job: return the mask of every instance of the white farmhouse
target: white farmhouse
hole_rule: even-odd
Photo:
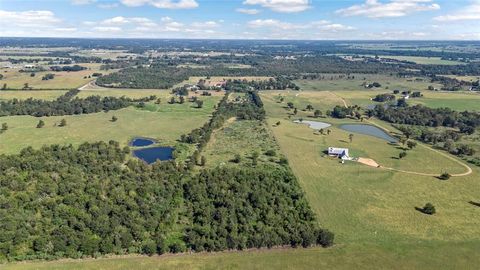
[[[344,159],[349,159],[349,149],[347,148],[341,148],[329,147],[328,150],[328,154],[329,156],[333,156],[338,157]]]

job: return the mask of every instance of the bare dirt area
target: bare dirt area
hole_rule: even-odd
[[[365,165],[378,168],[379,167],[381,166],[375,161],[375,160],[367,158],[363,158],[362,157],[358,158],[357,162],[361,163]]]

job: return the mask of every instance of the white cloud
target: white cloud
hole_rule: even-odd
[[[110,18],[102,21],[102,24],[111,25],[120,25],[128,23],[130,21],[126,18],[121,16],[117,16],[117,17]]]
[[[259,5],[265,8],[268,8],[272,10],[277,12],[288,13],[292,13],[301,12],[306,10],[310,8],[310,0],[246,0],[242,3],[245,5]]]
[[[187,9],[196,8],[199,6],[196,0],[120,0],[122,4],[132,7],[136,7],[144,5],[149,5],[153,6],[157,8],[170,9]]]
[[[196,22],[192,23],[192,27],[199,28],[214,28],[219,26],[219,24],[217,22],[213,21],[208,21],[204,22]]]
[[[274,30],[302,30],[302,29],[310,31],[315,31],[315,30],[319,31],[328,32],[328,31],[333,32],[354,30],[354,27],[344,25],[336,23],[332,23],[329,21],[323,20],[304,23],[300,24],[296,24],[287,22],[283,22],[278,20],[272,19],[258,19],[256,20],[249,21],[247,25],[251,28],[270,28]]]
[[[59,18],[57,18],[53,12],[45,10],[35,10],[15,12],[16,11],[8,11],[0,10],[0,22],[1,28],[18,27],[22,28],[35,27],[41,28],[44,27],[50,27],[61,21]]]
[[[71,0],[71,3],[74,5],[85,5],[92,4],[96,2],[96,0]]]
[[[443,22],[460,21],[471,20],[475,20],[480,21],[480,1],[475,1],[470,5],[459,11],[454,13],[436,17],[435,16],[434,20]]]
[[[337,10],[336,13],[345,16],[363,16],[371,18],[398,17],[402,17],[415,12],[437,10],[441,8],[437,3],[433,3],[432,0],[392,0],[387,3],[383,3],[377,0],[366,0],[365,4],[354,5],[344,9]]]
[[[77,28],[73,27],[67,28],[69,27],[63,27],[65,28],[60,27],[62,28],[55,28],[54,31],[63,32],[73,32],[77,31]]]
[[[120,5],[117,3],[104,3],[96,5],[100,8],[105,9],[109,9],[116,8]]]
[[[118,27],[99,26],[95,27],[92,29],[99,32],[118,32],[122,31],[122,28]]]
[[[250,15],[254,15],[260,13],[261,11],[257,9],[251,9],[239,8],[235,10],[237,11],[237,12]]]

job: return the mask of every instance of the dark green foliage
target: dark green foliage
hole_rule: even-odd
[[[380,94],[376,96],[373,100],[379,102],[393,101],[396,98],[395,95],[391,94]]]
[[[55,75],[56,74],[47,73],[49,74],[45,74],[42,78],[42,80],[50,80],[54,79]]]
[[[229,249],[241,249],[259,247],[270,247],[279,245],[306,246],[314,245],[317,241],[320,230],[317,228],[314,216],[295,178],[289,170],[277,167],[263,167],[258,169],[250,168],[220,168],[213,170],[205,170],[185,185],[185,197],[191,210],[192,225],[187,228],[185,239],[189,247],[196,251],[215,251]],[[326,245],[330,241],[325,241]]]
[[[63,127],[67,125],[67,123],[66,119],[61,119],[60,124],[59,122],[59,127]]]
[[[280,76],[274,79],[272,77],[268,80],[253,80],[249,81],[245,79],[241,80],[237,79],[234,80],[230,79],[226,81],[224,88],[228,91],[240,92],[244,92],[254,90],[287,90],[285,89],[299,90],[300,88],[288,78],[283,76]]]
[[[422,209],[421,207],[421,212],[425,214],[432,215],[436,213],[436,210],[432,203],[426,203],[424,207]]]
[[[104,143],[82,144],[77,150],[70,146],[59,146],[55,145],[36,150],[29,148],[22,150],[21,154],[13,156],[0,156],[0,258],[6,256],[13,259],[60,257],[78,257],[78,254],[92,255],[97,252],[104,253],[114,253],[134,247],[140,252],[151,254],[156,251],[157,239],[156,235],[164,235],[163,229],[174,223],[173,217],[181,198],[181,175],[172,163],[165,163],[148,166],[140,162],[129,161],[126,166],[122,166],[126,156],[125,151],[119,148],[116,142]]]
[[[270,156],[276,156],[276,151],[273,149],[269,149],[271,150],[267,150],[265,153],[265,155]]]
[[[425,126],[436,127],[440,126],[451,127],[460,127],[469,126],[473,128],[480,126],[480,113],[476,112],[457,112],[449,108],[431,108],[420,105],[418,105],[407,107],[390,107],[386,108],[378,104],[371,113],[381,119],[392,123]]]
[[[399,155],[399,159],[401,159],[407,156],[407,152],[403,151],[404,152],[400,152]]]
[[[445,172],[441,174],[438,178],[442,180],[448,180],[452,177],[451,176],[449,173]]]
[[[336,105],[333,110],[330,114],[333,117],[342,119],[351,116],[351,117],[356,116],[359,118],[359,107],[355,106],[347,106],[349,107],[340,106]]]
[[[87,68],[82,66],[76,65],[72,65],[74,66],[52,66],[51,65],[50,70],[57,72],[63,71],[72,72],[80,71],[82,70],[86,70]]]
[[[43,128],[45,124],[46,123],[42,120],[39,120],[38,124],[37,124],[36,128]]]
[[[236,163],[240,163],[242,159],[242,156],[239,154],[235,154],[234,159],[233,157],[232,162]]]
[[[31,98],[24,100],[15,99],[4,101],[0,101],[0,116],[17,115],[30,115],[38,117],[47,116],[53,116],[70,115],[94,113],[102,111],[116,110],[130,106],[135,102],[151,101],[156,98],[153,96],[133,100],[133,99],[123,97],[119,98],[113,97],[90,96],[84,99],[74,98],[79,91],[80,90],[70,90],[64,95],[52,101],[40,100]]]
[[[118,119],[118,117],[114,116],[112,116],[111,121],[112,122],[116,122]]]
[[[118,72],[112,73],[98,78],[96,84],[107,87],[132,88],[163,89],[171,88],[176,84],[188,79],[190,75],[189,74],[188,69],[181,69],[163,65],[160,65],[149,68],[141,67],[124,69]]]
[[[8,130],[8,124],[6,123],[2,123],[1,127],[0,132],[3,132]]]

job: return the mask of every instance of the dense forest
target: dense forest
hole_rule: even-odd
[[[81,114],[95,113],[102,111],[116,110],[127,107],[135,103],[153,100],[157,97],[152,96],[139,99],[132,99],[124,97],[117,98],[115,97],[110,97],[90,96],[84,99],[78,98],[74,98],[79,90],[70,90],[67,93],[52,101],[29,98],[24,100],[15,99],[3,101],[0,101],[0,116],[19,115],[30,115],[38,117],[47,116],[55,116]]]

